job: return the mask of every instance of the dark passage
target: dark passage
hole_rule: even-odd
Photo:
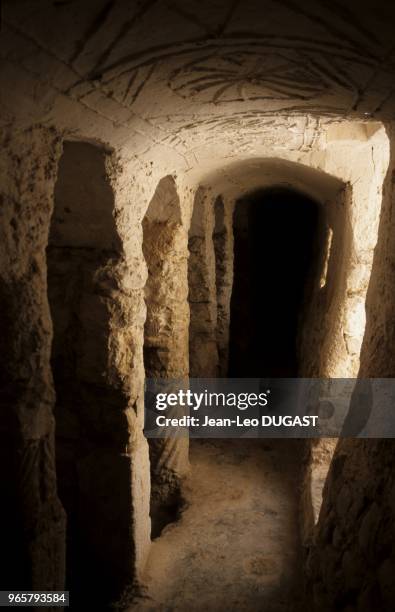
[[[293,377],[298,375],[297,335],[303,320],[303,308],[317,279],[319,253],[322,242],[319,238],[321,217],[319,205],[307,196],[290,189],[277,187],[255,192],[237,201],[234,216],[234,282],[231,306],[229,377]]]

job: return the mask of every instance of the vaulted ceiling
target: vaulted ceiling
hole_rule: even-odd
[[[235,137],[234,146],[242,146],[236,134],[245,138],[271,124],[275,116],[310,115],[324,117],[392,118],[395,114],[395,48],[393,36],[395,5],[386,1],[296,0],[116,0],[6,0],[3,11],[1,90],[2,121],[10,125],[17,119],[20,125],[39,123],[56,126],[70,133],[83,131],[93,137],[101,131],[104,141],[118,140],[121,145],[133,139],[137,152],[145,150],[147,141],[185,154],[195,141],[203,137],[215,141],[226,133]]]

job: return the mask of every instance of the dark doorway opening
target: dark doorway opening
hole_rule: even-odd
[[[309,297],[317,279],[322,244],[320,227],[322,218],[320,206],[308,196],[289,188],[276,187],[255,192],[237,201],[234,214],[234,281],[231,304],[229,377],[295,377],[299,375],[298,364],[297,337],[303,321],[304,305],[308,303]]]

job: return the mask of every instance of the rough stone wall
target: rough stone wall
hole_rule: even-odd
[[[318,285],[310,300],[311,308],[306,314],[304,329],[301,339],[301,375],[325,378],[357,377],[359,368],[361,347],[365,328],[365,304],[377,234],[379,217],[383,199],[382,188],[388,165],[388,139],[382,127],[374,124],[364,126],[345,122],[328,126],[325,131],[325,169],[343,180],[346,187],[338,191],[337,196],[322,200],[326,221],[333,232],[324,287]],[[336,444],[334,440],[316,440],[307,451],[307,459],[302,501],[302,537],[305,543],[311,542],[314,537],[314,526],[317,522],[322,500],[322,491]]]
[[[144,336],[144,362],[146,378],[162,378],[180,380],[186,380],[188,376],[188,329],[189,323],[187,261],[187,230],[182,221],[181,205],[173,177],[165,177],[160,181],[143,220],[143,252],[147,264],[148,276],[145,291],[145,297],[147,313]],[[173,517],[177,510],[180,496],[180,480],[188,470],[188,439],[149,439],[151,476],[151,507],[152,537],[157,536],[161,530]]]
[[[0,174],[1,179],[0,300],[2,327],[0,351],[1,369],[1,382],[0,386],[2,413],[0,428],[0,463],[2,490],[1,518],[2,538],[1,550],[2,564],[2,582],[10,589],[62,589],[64,585],[65,535],[65,515],[57,495],[54,453],[54,422],[53,413],[54,395],[50,365],[51,324],[46,293],[46,273],[45,254],[58,160],[61,153],[61,142],[55,131],[36,128],[19,132],[15,130],[2,132]]]
[[[201,186],[196,193],[188,241],[189,253],[188,273],[189,289],[190,321],[189,339],[190,377],[195,378],[205,378],[216,377],[218,373],[218,355],[216,331],[217,325],[217,308],[215,254],[213,238],[214,226],[214,207],[211,194]]]
[[[320,233],[321,249],[318,257],[320,266],[324,267],[323,253],[329,227],[333,232],[333,236],[327,266],[325,282],[324,286],[320,286],[320,270],[316,270],[314,286],[310,290],[310,294],[306,300],[299,341],[300,351],[300,375],[307,377],[328,377],[335,368],[339,369],[339,360],[344,360],[347,353],[343,345],[343,313],[346,306],[347,297],[346,292],[346,279],[349,271],[350,249],[350,230],[349,211],[351,204],[350,194],[341,190],[335,201],[321,204],[322,227]],[[343,376],[347,374],[343,368]]]
[[[145,325],[144,354],[146,377],[182,378],[188,375],[188,355],[185,350],[188,345],[187,340],[189,312],[187,300],[188,291],[187,282],[187,234],[182,222],[181,207],[173,177],[166,177],[160,181],[143,221],[143,250],[148,270],[148,277],[145,289],[145,296],[147,308],[147,317]]]
[[[218,375],[226,378],[228,371],[229,345],[230,303],[233,281],[233,211],[234,205],[232,201],[225,202],[221,196],[218,196],[215,201],[214,208],[215,223],[213,237],[215,256],[215,268],[217,311],[217,320],[216,333],[218,357]]]
[[[303,318],[299,342],[300,350],[300,375],[313,378],[329,378],[333,376],[346,377],[349,373],[351,359],[357,358],[363,330],[357,328],[355,340],[356,349],[351,356],[346,341],[344,317],[351,294],[347,293],[347,280],[351,270],[350,260],[352,256],[350,218],[350,208],[353,204],[350,189],[341,190],[335,200],[324,204],[322,215],[321,243],[331,250],[327,253],[322,248],[319,263],[320,269],[315,276],[316,282],[306,302],[306,308]],[[302,542],[307,551],[314,540],[315,529],[321,509],[325,483],[336,446],[336,439],[321,439],[306,442],[304,460],[303,483],[301,491],[301,532]],[[320,384],[320,395],[323,391],[325,384]],[[323,393],[330,394],[328,389]]]
[[[190,377],[205,377],[226,376],[228,368],[228,352],[230,313],[230,303],[233,281],[233,213],[234,203],[232,199],[226,200],[219,195],[215,199],[211,194],[211,190],[202,186],[196,192],[189,234],[189,260],[188,275],[189,279],[190,329]]]
[[[323,505],[317,531],[315,545],[310,554],[307,566],[316,609],[324,612],[336,610],[367,612],[378,610],[389,612],[393,609],[395,593],[394,587],[395,555],[394,499],[395,483],[393,473],[393,463],[395,459],[395,448],[392,440],[357,440],[347,439],[339,443],[325,487]]]
[[[324,500],[315,534],[315,541],[310,551],[307,568],[310,587],[313,591],[317,610],[332,610],[337,609],[367,611],[379,609],[388,612],[392,610],[395,596],[393,578],[395,567],[394,493],[395,487],[393,475],[394,447],[392,440],[360,440],[347,439],[339,441],[324,490]],[[389,125],[386,130],[391,140],[391,157],[384,185],[377,246],[375,250],[366,303],[367,317],[365,334],[361,354],[359,374],[361,378],[394,376],[393,357],[393,326],[394,242],[393,207],[394,198],[393,181],[393,126]]]
[[[383,186],[383,203],[381,211],[377,245],[375,251],[366,302],[366,330],[362,347],[360,377],[395,377],[395,353],[393,349],[395,345],[395,322],[394,293],[393,289],[395,285],[395,216],[393,211],[395,172],[395,123],[390,123],[385,126],[390,143],[390,159]]]

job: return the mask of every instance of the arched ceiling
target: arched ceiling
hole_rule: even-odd
[[[204,177],[204,184],[210,187],[213,191],[232,201],[236,198],[260,188],[275,186],[289,187],[300,191],[321,202],[333,202],[345,185],[343,181],[320,170],[303,164],[283,159],[257,158],[232,163],[218,171],[214,171]]]
[[[395,61],[393,35],[395,4],[383,0],[362,2],[353,0],[170,0],[5,0],[3,11],[1,90],[2,122],[11,125],[17,120],[21,126],[39,123],[54,125],[72,135],[96,138],[113,145],[125,146],[132,142],[135,155],[143,155],[153,146],[179,156],[188,155],[197,146],[227,138],[228,148],[239,147],[263,130],[274,134],[279,127],[279,117],[286,122],[293,115],[359,118],[393,118],[395,114]]]

